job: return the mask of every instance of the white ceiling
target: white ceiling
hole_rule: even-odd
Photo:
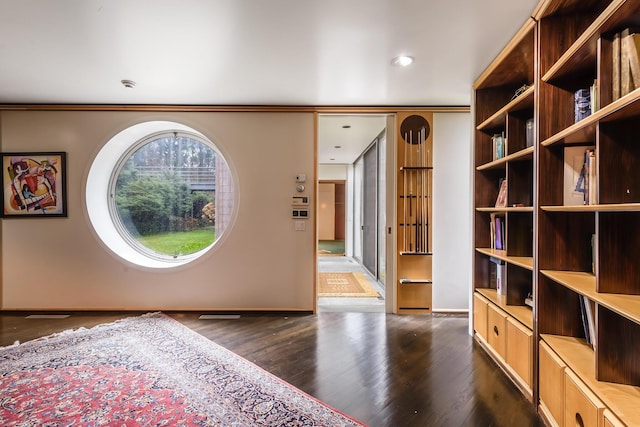
[[[352,164],[386,127],[386,117],[382,115],[339,115],[325,114],[319,116],[318,137],[319,144],[318,159],[318,164]]]
[[[126,0],[0,0],[0,103],[53,103],[211,105],[446,106],[469,105],[472,83],[530,15],[538,0]],[[415,64],[406,68],[391,66],[390,60],[401,53],[415,56]],[[135,87],[127,90],[120,82],[123,78],[136,81]]]

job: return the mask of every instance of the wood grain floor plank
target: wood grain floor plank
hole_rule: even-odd
[[[544,425],[535,410],[499,368],[468,334],[468,319],[466,315],[399,316],[381,313],[323,313],[315,314],[242,313],[239,319],[199,319],[200,313],[171,313],[167,314],[199,333],[328,404],[357,418],[373,427],[436,426],[501,426],[536,427]],[[73,313],[66,319],[24,319],[29,313],[0,312],[0,346],[10,345],[16,340],[25,341],[69,329],[92,326],[139,313]]]

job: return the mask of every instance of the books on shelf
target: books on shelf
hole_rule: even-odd
[[[502,295],[507,295],[506,269],[506,265],[505,261],[499,259],[494,257],[490,257],[489,259],[491,263],[490,268],[490,287],[497,289],[497,294]]]
[[[615,34],[614,33],[612,45],[612,93],[613,101],[627,94],[640,86],[640,31],[632,28],[627,28],[620,32]]]
[[[595,302],[592,301],[587,297],[583,295],[579,295],[580,308],[581,312],[581,317],[583,325],[584,330],[585,338],[588,344],[595,348],[597,339],[596,335],[595,318],[594,314],[595,310]]]
[[[505,157],[506,153],[506,149],[507,141],[505,137],[504,132],[498,134],[494,134],[492,138],[493,160],[497,160]]]
[[[576,123],[586,118],[597,111],[597,80],[594,80],[594,84],[587,88],[578,89],[574,94],[574,120]]]
[[[505,234],[505,218],[492,213],[490,216],[490,235],[491,249],[502,250],[506,249],[505,244],[504,238]]]
[[[507,205],[507,194],[508,190],[507,179],[502,177],[499,181],[499,188],[498,195],[496,199],[495,207],[506,207]]]
[[[564,173],[563,196],[563,205],[568,206],[591,204],[597,204],[597,177],[596,154],[594,146],[567,146],[564,150]]]
[[[596,238],[595,234],[591,234],[591,269],[592,274],[596,274],[595,262],[596,246]]]
[[[617,33],[613,35],[612,48],[612,100],[615,101],[621,97],[621,33]]]
[[[586,150],[585,151],[585,167],[586,181],[585,188],[586,186],[585,197],[585,204],[590,205],[597,204],[597,171],[595,149],[591,148]]]

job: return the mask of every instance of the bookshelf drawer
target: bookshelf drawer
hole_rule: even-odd
[[[517,321],[508,316],[506,326],[506,361],[530,388],[532,384],[532,366],[533,344],[533,333]]]
[[[473,321],[474,329],[478,335],[487,340],[487,320],[488,300],[483,297],[477,293],[474,293]]]
[[[570,369],[565,369],[565,426],[602,426],[604,423],[604,416],[605,406]]]
[[[539,391],[541,404],[546,410],[557,426],[564,427],[564,408],[565,390],[564,373],[566,365],[545,342],[540,341],[539,362]]]
[[[506,328],[507,316],[503,311],[492,304],[488,304],[487,323],[487,341],[492,348],[505,360],[506,358]]]

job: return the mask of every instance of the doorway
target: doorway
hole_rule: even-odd
[[[385,312],[384,261],[385,257],[384,214],[386,210],[384,193],[386,188],[384,175],[385,165],[387,115],[353,115],[319,114],[318,119],[318,225],[318,311]]]

